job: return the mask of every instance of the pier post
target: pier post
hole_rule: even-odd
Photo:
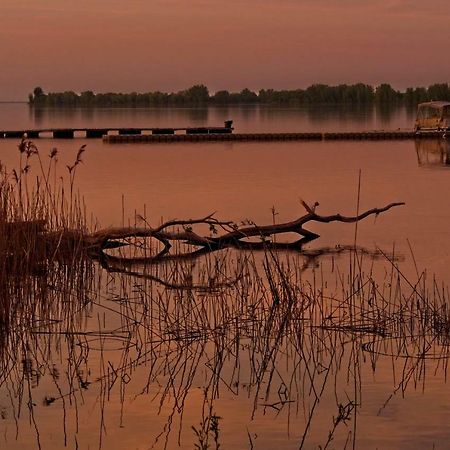
[[[187,128],[186,130],[186,134],[208,134],[208,128],[202,127],[198,127],[200,128]]]
[[[86,129],[86,138],[101,138],[105,135],[107,135],[109,130],[107,129]]]
[[[142,129],[130,128],[124,129],[126,128],[120,128],[122,129],[118,129],[119,136],[120,135],[138,135],[142,134]]]
[[[20,139],[24,137],[25,131],[5,131],[4,134],[4,138],[18,138]]]
[[[61,129],[57,130],[53,130],[53,138],[58,139],[73,139],[74,137],[74,130],[72,129]]]
[[[215,128],[210,128],[208,129],[208,133],[217,134],[232,133],[232,128],[230,127],[219,127]]]
[[[170,128],[159,128],[155,129],[152,129],[152,134],[155,135],[171,135],[175,134],[175,130]]]

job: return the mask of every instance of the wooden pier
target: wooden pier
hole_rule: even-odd
[[[186,142],[212,142],[216,141],[243,142],[257,141],[259,142],[282,141],[325,141],[348,140],[406,140],[430,138],[440,138],[445,137],[445,133],[439,132],[417,133],[413,131],[373,131],[369,132],[311,133],[253,133],[207,134],[199,134],[147,135],[111,135],[103,136],[103,141],[107,143],[163,143]]]
[[[196,134],[229,134],[233,132],[232,121],[225,121],[224,127],[186,127],[180,128],[126,127],[127,128],[119,127],[85,128],[51,128],[33,129],[11,130],[0,130],[0,139],[4,138],[6,139],[10,138],[19,139],[23,138],[34,139],[45,137],[57,139],[71,139],[78,137],[90,139],[93,138],[100,138],[111,135],[120,136],[127,136],[131,135],[135,136],[146,135],[144,136],[161,135],[174,135],[177,133],[182,136]]]
[[[226,121],[223,127],[211,127],[157,128],[129,127],[124,128],[116,127],[88,128],[58,128],[14,130],[0,130],[0,139],[6,139],[10,138],[19,139],[25,138],[32,139],[45,138],[63,139],[84,138],[88,139],[101,138],[107,143],[163,143],[188,142],[237,141],[257,141],[261,142],[274,141],[284,141],[361,140],[399,140],[446,137],[446,133],[442,131],[422,132],[396,130],[392,131],[327,132],[291,133],[233,133],[232,121]]]

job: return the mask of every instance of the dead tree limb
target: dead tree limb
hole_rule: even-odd
[[[45,230],[43,225],[36,229],[37,252],[44,258],[53,258],[66,255],[70,258],[74,251],[84,251],[92,258],[105,262],[109,256],[105,250],[125,246],[133,246],[138,247],[137,240],[144,239],[145,252],[141,261],[156,262],[195,257],[203,254],[227,248],[248,249],[263,249],[270,245],[283,249],[301,251],[304,244],[319,237],[319,235],[305,228],[305,225],[313,222],[322,223],[340,222],[345,223],[357,222],[373,215],[378,215],[398,206],[405,205],[401,202],[392,203],[380,208],[374,208],[354,216],[345,216],[340,214],[328,215],[321,215],[316,212],[317,203],[312,207],[302,202],[307,213],[293,221],[267,225],[261,225],[248,221],[239,225],[231,221],[222,221],[215,218],[213,213],[199,219],[170,220],[157,227],[125,227],[104,229],[90,233],[82,230],[71,230],[67,229],[52,231]],[[300,238],[289,242],[274,242],[273,237],[284,233],[296,233]],[[150,239],[156,240],[160,250],[153,254],[149,254]],[[209,227],[210,235],[205,235],[193,229],[197,226]],[[137,255],[126,257],[118,257],[125,260]]]
[[[38,222],[29,224],[15,223],[2,231],[7,235],[13,231],[20,236],[16,238],[24,242],[23,258],[44,263],[55,260],[71,265],[76,255],[84,256],[97,261],[107,270],[137,276],[163,284],[168,288],[179,289],[218,289],[238,280],[239,276],[234,280],[223,279],[210,281],[204,286],[190,282],[165,281],[143,269],[151,265],[174,261],[191,260],[215,251],[229,248],[257,250],[265,250],[269,248],[296,251],[305,255],[305,268],[323,254],[340,254],[343,248],[309,251],[304,249],[304,244],[320,236],[305,228],[305,224],[338,222],[347,223],[357,222],[371,216],[376,216],[404,203],[392,203],[380,208],[373,208],[354,216],[335,215],[319,215],[316,210],[318,205],[310,206],[302,202],[307,213],[293,221],[265,225],[259,225],[249,221],[239,224],[229,221],[218,220],[212,214],[196,219],[178,220],[170,220],[157,227],[126,227],[102,229],[91,233],[81,229],[47,230],[44,223]],[[297,239],[278,241],[273,237],[284,233],[293,233],[298,235]],[[107,250],[128,245],[131,251],[115,253]],[[193,229],[202,229],[209,228],[209,236]],[[3,252],[6,256],[13,251],[4,246]],[[151,239],[159,242],[155,252]],[[27,230],[26,239],[20,237],[23,229]],[[133,247],[142,250],[134,252]]]
[[[195,254],[227,248],[258,248],[271,242],[269,238],[279,234],[288,233],[294,233],[299,235],[300,239],[290,243],[280,244],[289,247],[295,246],[300,247],[306,242],[316,239],[319,235],[305,228],[306,224],[314,222],[321,223],[341,222],[346,223],[354,223],[373,215],[377,216],[395,207],[405,204],[401,202],[392,203],[380,208],[373,208],[354,216],[345,216],[340,214],[328,215],[321,215],[316,212],[317,203],[312,207],[301,201],[307,213],[296,220],[277,224],[261,225],[250,222],[240,225],[230,221],[221,221],[215,218],[214,213],[198,219],[178,220],[168,221],[157,227],[127,227],[103,229],[82,237],[83,245],[92,253],[101,255],[106,249],[129,244],[125,240],[133,238],[150,238],[159,241],[163,249],[150,257],[155,260],[172,257]],[[194,249],[186,253],[169,253],[176,242],[194,247]],[[208,225],[211,232],[209,236],[202,235],[192,229],[196,225]],[[252,238],[259,238],[259,242],[251,241]]]

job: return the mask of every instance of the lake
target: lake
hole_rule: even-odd
[[[74,273],[62,276],[64,286],[51,290],[54,307],[32,307],[32,319],[24,329],[23,316],[6,336],[2,347],[4,375],[0,378],[1,448],[21,449],[98,448],[283,448],[446,448],[450,434],[444,420],[448,409],[446,375],[449,326],[446,283],[450,257],[450,210],[447,197],[450,187],[450,142],[444,141],[236,142],[154,144],[105,144],[100,140],[67,140],[39,139],[35,141],[44,163],[53,148],[59,149],[55,178],[68,176],[66,166],[72,164],[81,145],[87,144],[82,163],[76,168],[75,185],[86,204],[88,224],[95,229],[135,223],[139,214],[153,227],[166,220],[203,217],[215,211],[217,218],[239,222],[249,220],[259,225],[293,220],[304,214],[301,199],[312,205],[318,201],[317,212],[326,215],[338,213],[347,215],[398,201],[406,204],[354,225],[338,223],[311,223],[307,228],[321,236],[304,247],[304,253],[250,254],[232,250],[198,260],[136,270],[108,270],[96,263],[78,267],[74,261]],[[29,109],[27,104],[0,104],[0,129],[60,127],[152,126],[156,127],[221,126],[226,119],[233,119],[236,132],[313,132],[412,129],[416,112],[404,108],[338,107],[283,108],[263,107],[132,109]],[[223,281],[236,280],[234,287],[208,290],[171,289],[157,280],[178,284],[186,275],[209,283],[212,276]],[[0,140],[0,160],[9,171],[18,165],[19,154],[16,139]],[[39,173],[39,163],[32,157],[30,179]],[[357,254],[344,249],[357,247]]]

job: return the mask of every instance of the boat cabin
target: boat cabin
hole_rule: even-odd
[[[450,131],[450,102],[436,101],[431,102],[418,104],[417,116],[415,124],[415,131]]]

